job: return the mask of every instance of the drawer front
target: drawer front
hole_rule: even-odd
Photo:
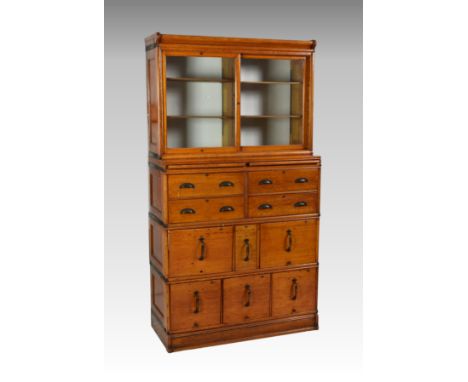
[[[318,220],[312,219],[310,220],[260,224],[260,246],[261,250],[260,261],[261,268],[277,267],[316,263],[318,252]]]
[[[314,313],[316,310],[316,296],[317,268],[311,269],[276,273],[272,275],[272,316],[277,317],[299,314]]]
[[[244,173],[209,173],[205,174],[168,175],[168,185],[169,199],[174,199],[198,197],[210,196],[241,195],[244,191]]]
[[[269,317],[270,296],[270,275],[266,275],[248,276],[244,277],[225,279],[223,287],[223,309],[224,311],[223,320],[225,324],[235,324],[248,322],[261,319],[265,319]]]
[[[249,217],[259,217],[276,216],[300,214],[319,213],[318,202],[318,192],[309,192],[307,193],[297,193],[274,195],[250,196],[249,199]]]
[[[250,194],[293,191],[301,191],[318,190],[319,180],[319,168],[293,168],[295,169],[265,171],[253,172],[249,172],[248,177],[248,185]]]
[[[221,284],[220,280],[213,280],[211,281],[206,281],[190,283],[174,284],[170,286],[170,315],[171,331],[190,331],[215,326],[220,324],[221,316]]]
[[[208,228],[188,230],[179,230],[169,231],[168,236],[169,266],[169,277],[196,275],[211,273],[227,272],[232,270],[233,227],[218,227],[216,228]]]
[[[207,199],[177,200],[169,201],[169,223],[185,223],[190,222],[213,221],[244,218],[244,200],[243,196],[238,196],[236,197],[231,197]]]
[[[257,268],[257,225],[243,225],[241,226],[235,226],[235,269],[239,271],[240,270],[249,270]]]

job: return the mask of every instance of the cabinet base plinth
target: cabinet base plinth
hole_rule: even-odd
[[[304,316],[291,317],[280,319],[265,321],[230,327],[223,327],[201,331],[184,333],[167,333],[158,318],[152,313],[152,326],[158,336],[165,346],[167,351],[170,352],[236,342],[306,331],[318,330],[318,316],[315,314]]]

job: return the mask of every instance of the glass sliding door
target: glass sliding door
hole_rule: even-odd
[[[243,59],[241,63],[241,146],[290,145],[303,145],[303,100],[304,78],[304,59]]]
[[[222,147],[235,146],[235,110],[234,105],[235,81],[234,58],[214,57],[166,56],[166,108],[167,148]]]

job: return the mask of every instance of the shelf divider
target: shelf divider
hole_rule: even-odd
[[[191,82],[212,82],[217,83],[234,82],[234,80],[230,79],[217,79],[211,78],[191,77],[166,77],[166,81],[170,81]]]

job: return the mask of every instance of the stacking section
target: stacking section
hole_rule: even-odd
[[[151,291],[151,323],[168,352],[236,341],[318,329],[318,271],[321,159],[312,152],[312,98],[314,41],[293,41],[166,35],[157,34],[146,38],[149,157],[149,248]]]

